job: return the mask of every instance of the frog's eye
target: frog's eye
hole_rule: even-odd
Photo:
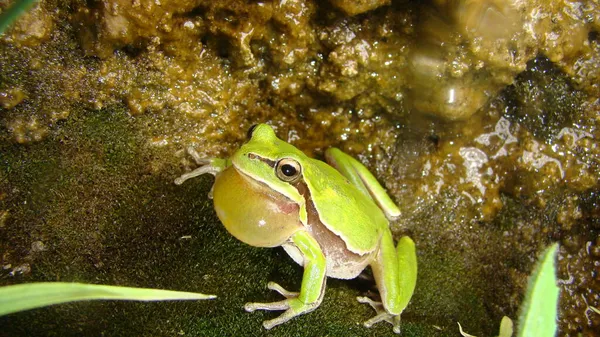
[[[297,181],[301,174],[301,166],[295,159],[285,158],[278,161],[275,169],[277,177],[281,180],[287,182],[293,182]]]
[[[247,134],[247,139],[250,140],[254,131],[258,125],[259,124],[255,124],[253,125],[248,129]]]

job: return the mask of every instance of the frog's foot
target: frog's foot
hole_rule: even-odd
[[[209,161],[206,165],[201,166],[190,172],[185,173],[179,177],[175,179],[174,183],[177,185],[180,185],[187,180],[204,174],[209,173],[215,175],[221,170],[215,170],[215,167],[211,166]]]
[[[375,324],[381,321],[385,321],[391,324],[393,328],[394,333],[399,334],[401,330],[400,329],[400,315],[396,315],[388,313],[383,306],[381,302],[374,301],[367,297],[357,297],[358,302],[368,304],[376,311],[376,315],[367,321],[363,323],[365,327],[369,328]]]
[[[310,312],[319,306],[320,302],[312,303],[304,303],[298,299],[299,292],[291,292],[286,290],[275,282],[269,282],[267,288],[275,291],[287,298],[281,301],[269,303],[246,303],[244,307],[247,312],[252,312],[256,310],[265,310],[269,311],[280,310],[285,310],[285,312],[275,319],[268,320],[263,322],[263,326],[265,329],[269,329],[286,322],[299,315]]]
[[[187,150],[188,153],[194,160],[199,167],[190,172],[185,173],[179,177],[174,180],[176,185],[180,185],[187,180],[207,173],[211,174],[215,176],[220,172],[224,170],[227,166],[227,161],[223,159],[215,158],[204,158],[199,155],[193,147],[188,147]]]
[[[201,155],[196,151],[194,147],[190,146],[186,149],[188,154],[193,158],[196,163],[197,164],[201,166],[204,165],[210,164],[211,161],[210,158],[201,157]]]

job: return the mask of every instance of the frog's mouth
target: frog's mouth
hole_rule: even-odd
[[[264,182],[243,172],[234,166],[235,171],[243,178],[246,184],[257,193],[267,196],[272,199],[277,200],[278,210],[284,213],[290,213],[298,210],[298,203],[294,201],[290,198],[284,194],[270,187]]]

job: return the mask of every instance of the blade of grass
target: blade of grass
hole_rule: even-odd
[[[555,260],[558,244],[553,244],[544,253],[541,257],[539,263],[531,277],[523,305],[519,322],[518,337],[552,337],[556,335],[557,325],[556,321],[558,308],[559,289],[556,283],[556,271]]]
[[[2,35],[7,28],[18,18],[25,13],[26,10],[36,2],[36,0],[16,0],[11,6],[4,11],[5,12],[0,13],[0,35]]]
[[[192,300],[213,299],[217,296],[197,293],[155,289],[100,285],[77,283],[55,282],[44,282],[40,283],[32,283],[15,285],[0,287],[0,316],[20,311],[51,305],[74,301],[93,300],[123,300],[146,301],[181,300]]]

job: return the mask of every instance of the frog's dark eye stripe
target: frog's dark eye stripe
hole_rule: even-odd
[[[301,174],[301,166],[296,160],[288,158],[283,158],[277,162],[275,169],[276,174],[279,179],[286,182],[294,183],[300,178]]]
[[[247,138],[249,141],[252,137],[252,135],[254,131],[258,125],[259,124],[255,124],[253,125],[248,129],[247,134]]]
[[[248,153],[245,155],[249,158],[248,159],[254,160],[258,160],[265,163],[271,167],[273,168],[276,166],[276,162],[265,158],[263,158],[253,153]]]

